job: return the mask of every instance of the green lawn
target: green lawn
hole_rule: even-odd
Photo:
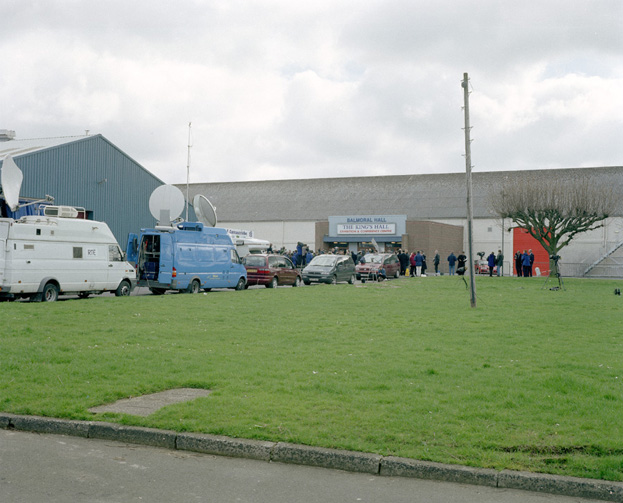
[[[223,291],[194,295],[107,297],[44,304],[0,303],[0,411],[80,419],[94,419],[87,409],[122,398],[178,387],[212,388],[211,396],[165,408],[147,418],[110,414],[95,418],[136,425],[323,446],[484,467],[517,469],[623,481],[623,298],[613,294],[617,281],[565,279],[566,291],[543,289],[544,279],[477,277],[478,308],[470,308],[468,289],[458,276],[392,280],[377,284]]]

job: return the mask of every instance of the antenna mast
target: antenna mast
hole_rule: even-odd
[[[190,160],[191,138],[191,121],[188,124],[188,139],[187,162],[187,173],[186,196],[186,210],[185,219],[188,223],[189,219],[189,189],[190,167]]]
[[[464,77],[461,85],[464,91],[465,139],[467,191],[468,248],[470,285],[470,303],[472,308],[476,308],[475,277],[473,255],[473,209],[472,196],[471,155],[471,149],[469,107],[469,81],[468,74],[464,72]]]

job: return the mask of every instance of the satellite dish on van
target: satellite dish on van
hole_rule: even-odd
[[[11,211],[16,211],[19,206],[19,195],[23,178],[23,174],[10,155],[7,155],[3,161],[0,183],[3,191],[5,200]]]
[[[193,199],[193,206],[197,219],[205,225],[212,227],[216,227],[217,219],[215,209],[211,202],[203,195],[196,195]]]
[[[180,189],[172,185],[163,185],[156,188],[152,193],[149,200],[149,206],[151,214],[160,224],[167,225],[178,218],[183,212],[185,204],[184,196]]]

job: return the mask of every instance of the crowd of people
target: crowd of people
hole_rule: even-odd
[[[311,262],[314,256],[324,254],[346,255],[350,254],[355,264],[362,263],[366,254],[375,252],[371,249],[362,249],[356,252],[338,248],[331,248],[327,250],[318,249],[315,253],[305,244],[299,242],[295,250],[288,250],[284,247],[278,250],[274,250],[271,243],[268,249],[267,253],[277,253],[288,257],[296,267],[304,267]],[[408,275],[414,277],[426,275],[428,268],[426,254],[420,250],[410,253],[406,250],[401,249],[396,252],[400,265],[400,276]],[[532,277],[533,273],[534,255],[531,249],[515,252],[514,259],[517,277]],[[467,270],[467,257],[462,250],[457,256],[452,251],[446,259],[448,265],[449,275],[464,275]],[[497,255],[492,251],[487,258],[489,276],[492,276],[497,266],[497,276],[503,276],[503,268],[504,256],[499,249]],[[433,260],[434,274],[438,276],[441,258],[438,250],[435,250]]]
[[[533,269],[534,261],[535,257],[531,249],[527,250],[523,250],[523,252],[517,251],[514,256],[515,265],[517,277],[533,277]]]

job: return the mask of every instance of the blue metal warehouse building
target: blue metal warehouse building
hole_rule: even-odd
[[[11,155],[23,173],[24,177],[20,193],[22,197],[39,199],[49,195],[54,197],[54,204],[85,208],[89,219],[103,221],[108,224],[123,249],[129,232],[138,232],[141,227],[151,227],[156,223],[149,210],[149,198],[152,191],[164,183],[101,135],[38,139],[15,139],[12,131],[1,130],[0,135],[0,166],[5,155]]]

